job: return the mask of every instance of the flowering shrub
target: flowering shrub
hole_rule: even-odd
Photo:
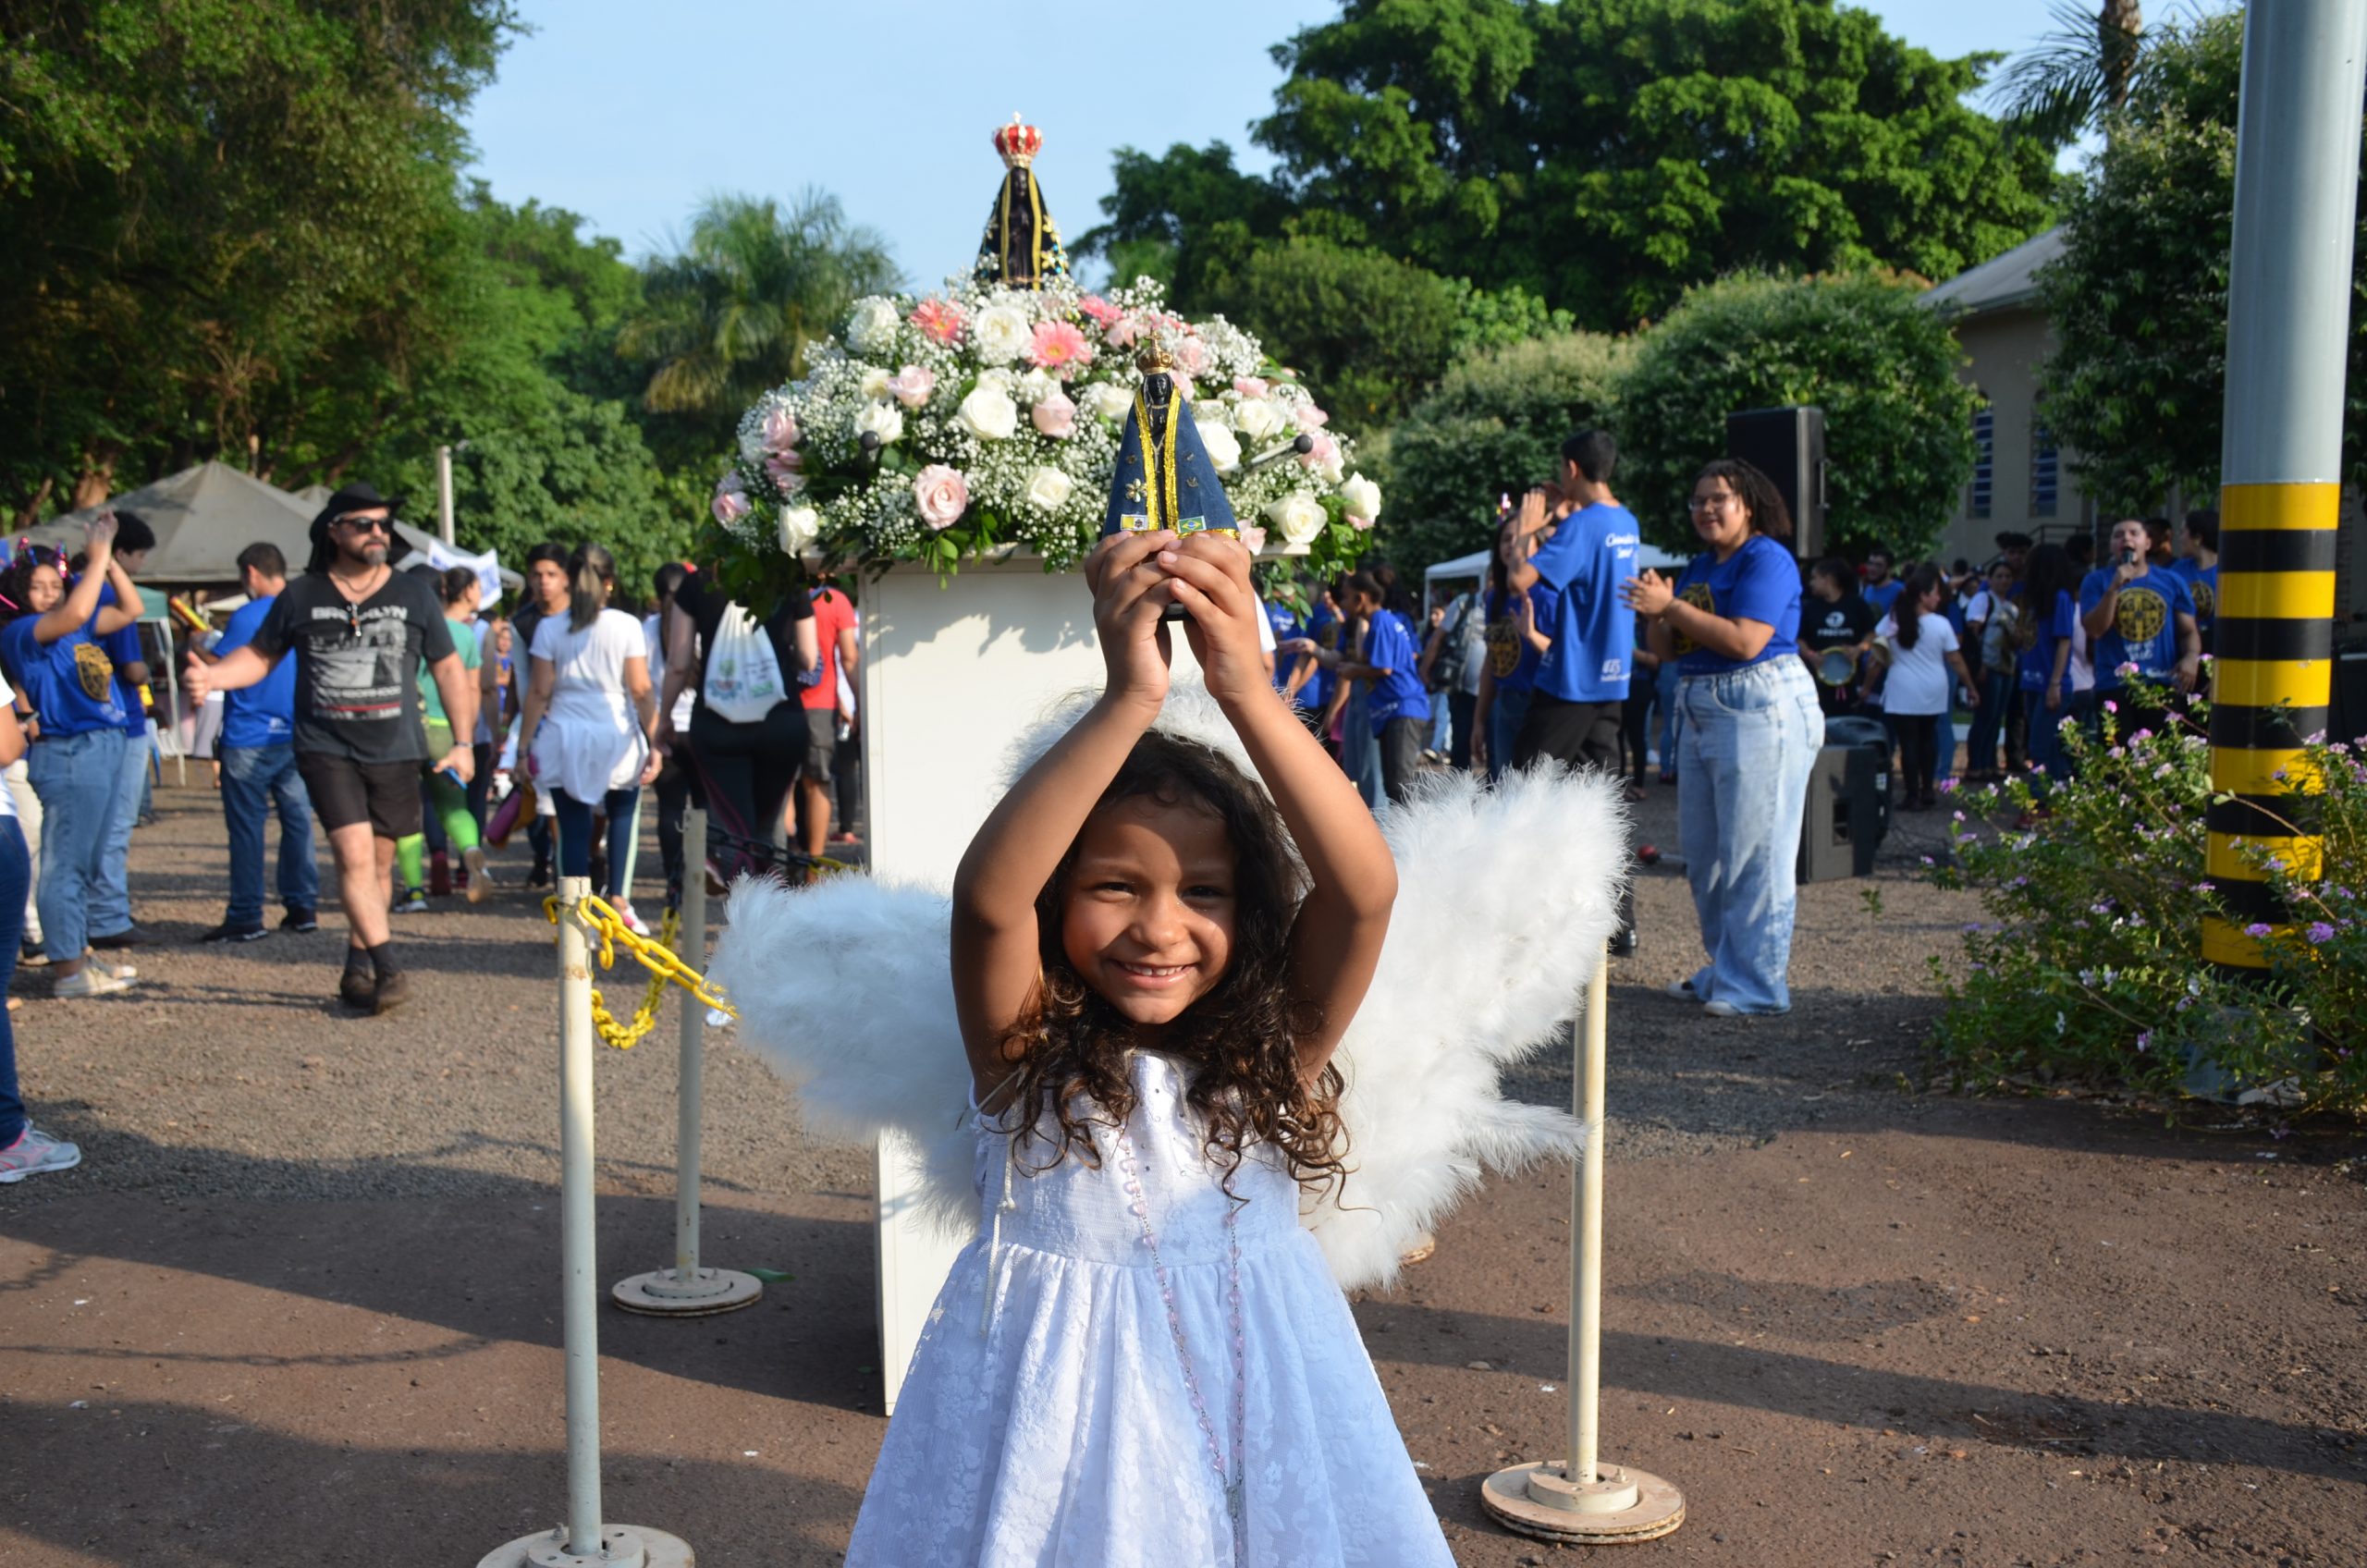
[[[1305,545],[1310,568],[1324,575],[1355,562],[1381,508],[1378,486],[1349,470],[1352,450],[1306,388],[1267,361],[1256,338],[1219,318],[1195,325],[1164,311],[1157,283],[1147,279],[1102,296],[1063,282],[1036,292],[957,280],[926,298],[871,296],[855,303],[840,337],[813,355],[806,377],[765,395],[742,420],[737,458],[717,484],[712,511],[750,566],[815,548],[840,563],[921,562],[951,573],[963,555],[1013,543],[1041,555],[1049,570],[1073,564],[1099,536],[1122,425],[1141,379],[1134,360],[1138,347],[1155,338],[1174,353],[1177,380],[1250,545]],[[1312,449],[1253,470],[1250,462],[1305,434]]]
[[[2315,867],[2259,861],[2296,921],[2290,936],[2269,941],[2266,980],[2223,973],[2201,957],[2202,915],[2224,913],[2205,872],[2205,813],[2213,799],[2202,703],[2194,720],[2122,736],[2117,711],[2104,712],[2100,741],[2066,728],[2071,778],[2045,781],[2043,801],[2024,777],[1979,791],[1957,791],[1954,864],[1933,869],[1940,885],[1977,890],[1989,918],[1964,933],[1968,974],[1958,982],[1932,961],[1947,1005],[1934,1030],[1935,1047],[1967,1081],[2037,1076],[2122,1084],[2151,1094],[2176,1095],[2188,1078],[2190,1058],[2249,1085],[2285,1083],[2306,1106],[2367,1109],[2367,759],[2353,746],[2312,741],[2304,755],[2324,793],[2289,797],[2295,821],[2323,827],[2324,853]],[[1990,832],[1982,818],[2014,823]]]

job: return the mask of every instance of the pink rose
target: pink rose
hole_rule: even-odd
[[[1040,322],[1033,328],[1028,353],[1031,361],[1037,368],[1069,374],[1092,361],[1094,351],[1080,329],[1070,322]]]
[[[1239,530],[1240,539],[1243,545],[1254,554],[1263,552],[1267,540],[1267,532],[1263,527],[1252,524],[1243,524]]]
[[[1077,407],[1062,391],[1055,387],[1035,404],[1030,413],[1031,423],[1039,434],[1049,438],[1065,439],[1072,435]]]
[[[1196,337],[1185,337],[1176,345],[1175,357],[1178,367],[1188,374],[1196,375],[1203,372],[1207,365],[1206,346]]]
[[[1298,428],[1303,432],[1317,430],[1328,424],[1329,414],[1311,403],[1301,403],[1294,408],[1294,418]]]
[[[1106,331],[1122,317],[1123,312],[1100,296],[1088,294],[1080,300],[1080,309]]]
[[[794,413],[785,407],[777,407],[767,413],[762,428],[763,444],[767,452],[783,453],[794,449],[803,436]]]
[[[1262,377],[1236,377],[1232,385],[1240,397],[1261,398],[1267,396],[1269,389],[1269,385]]]
[[[767,477],[784,496],[796,495],[805,484],[802,474],[802,455],[793,451],[768,455],[764,465]]]
[[[1122,316],[1106,325],[1106,335],[1110,344],[1121,349],[1130,347],[1135,342],[1144,327],[1144,323],[1135,316]]]
[[[932,296],[923,300],[909,318],[912,325],[938,344],[950,346],[959,338],[965,323],[962,311],[949,301]]]
[[[933,391],[935,384],[934,373],[926,367],[908,364],[888,381],[888,390],[903,408],[909,410],[916,410],[926,404]]]
[[[1309,451],[1300,455],[1299,460],[1308,471],[1319,471],[1341,462],[1341,455],[1335,439],[1325,434],[1314,435]]]
[[[718,482],[712,500],[712,512],[718,523],[728,526],[749,513],[750,507],[741,477],[736,470],[727,472]]]
[[[941,531],[958,521],[966,509],[968,502],[966,477],[963,472],[945,464],[930,464],[920,471],[914,483],[916,504],[923,520],[932,530]]]

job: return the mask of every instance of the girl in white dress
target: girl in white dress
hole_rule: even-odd
[[[1300,1192],[1342,1177],[1341,1076],[1330,1060],[1372,981],[1398,885],[1391,851],[1354,788],[1274,692],[1261,663],[1248,554],[1230,537],[1160,533],[1108,537],[1086,563],[1109,680],[1100,699],[1015,785],[969,846],[952,891],[951,990],[973,1087],[983,1235],[956,1262],[909,1371],[850,1546],[848,1568],[1047,1567],[1453,1565],[1331,1269],[1300,1219]],[[1168,692],[1167,604],[1186,609],[1185,634],[1265,790],[1213,747],[1152,729]]]
[[[519,747],[538,784],[553,790],[561,875],[589,876],[596,812],[607,816],[607,880],[596,891],[616,907],[629,927],[644,929],[631,909],[626,881],[637,821],[638,791],[656,776],[661,760],[653,745],[657,712],[640,622],[625,611],[607,607],[616,584],[613,557],[602,546],[577,545],[569,561],[571,597],[566,615],[547,617],[535,628]]]

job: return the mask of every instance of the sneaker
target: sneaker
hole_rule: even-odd
[[[319,925],[315,910],[303,906],[288,906],[280,924],[282,929],[296,934],[308,934],[319,930]]]
[[[126,962],[103,960],[86,951],[86,970],[92,969],[117,979],[128,982],[136,979],[139,974],[135,966]]]
[[[229,942],[248,942],[262,939],[269,934],[260,921],[242,924],[236,924],[227,921],[201,935],[197,939],[201,944],[216,944]]]
[[[1742,1011],[1733,1004],[1721,1000],[1712,999],[1703,1004],[1703,1012],[1708,1016],[1722,1018],[1731,1018],[1746,1016]]]
[[[50,962],[44,947],[38,939],[25,941],[20,947],[18,964],[19,968],[33,968],[45,967]]]
[[[348,966],[342,973],[338,989],[339,998],[349,1007],[363,1012],[373,1012],[375,1007],[376,979],[365,958],[362,967]]]
[[[650,929],[637,914],[629,900],[619,899],[613,905],[625,927],[638,936],[647,937],[651,935]]]
[[[1690,977],[1669,983],[1663,989],[1666,995],[1677,999],[1693,1002],[1701,1002],[1705,999],[1697,989]]]
[[[158,939],[153,933],[135,924],[121,931],[103,936],[95,936],[90,938],[90,947],[101,950],[118,950],[139,946],[154,944]]]
[[[383,1015],[393,1011],[408,998],[407,975],[401,970],[391,970],[376,975],[370,1010],[374,1015]]]
[[[463,851],[463,864],[459,879],[471,904],[481,902],[494,891],[496,884],[488,866],[483,847],[472,847]]]
[[[74,974],[59,977],[54,985],[53,995],[63,999],[77,999],[102,996],[127,990],[134,982],[134,977],[128,977],[104,969],[92,960]]]
[[[1658,864],[1662,858],[1662,851],[1653,844],[1645,841],[1636,847],[1635,853],[1637,860],[1641,864],[1649,866]]]
[[[1621,958],[1635,956],[1638,950],[1639,944],[1637,931],[1631,926],[1619,931],[1608,943],[1607,949],[1611,956]]]
[[[403,897],[390,906],[389,913],[407,914],[428,913],[429,907],[424,889],[414,888],[407,890]]]
[[[528,888],[538,889],[549,888],[553,883],[551,869],[547,864],[538,862],[530,873],[525,884]]]
[[[81,1152],[77,1145],[51,1137],[27,1122],[15,1142],[0,1152],[0,1184],[13,1184],[29,1175],[69,1170],[80,1163]]]

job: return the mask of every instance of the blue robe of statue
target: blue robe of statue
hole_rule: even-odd
[[[1127,420],[1111,484],[1103,533],[1171,530],[1185,534],[1206,531],[1239,536],[1238,525],[1228,496],[1196,430],[1188,401],[1178,392],[1171,399],[1163,439],[1153,439],[1151,413],[1140,390]]]

